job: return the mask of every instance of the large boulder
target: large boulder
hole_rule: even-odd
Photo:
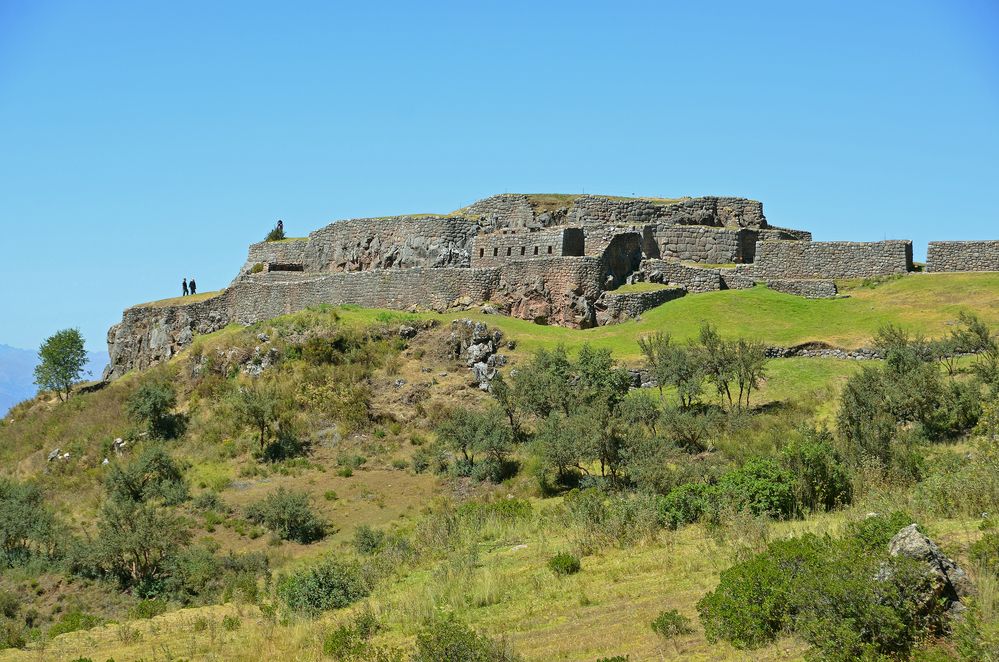
[[[937,603],[942,599],[952,614],[957,614],[964,610],[961,599],[973,594],[973,586],[965,571],[958,566],[956,562],[946,556],[935,543],[918,530],[917,525],[913,523],[901,529],[889,542],[889,554],[894,557],[908,558],[925,563],[931,577],[931,593],[925,596],[926,605]]]

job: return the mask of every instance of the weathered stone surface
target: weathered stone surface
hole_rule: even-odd
[[[797,241],[762,241],[757,244],[755,259],[752,269],[754,276],[760,279],[822,279],[868,277],[906,273],[913,270],[911,241],[890,240],[878,242],[819,242]]]
[[[768,288],[780,292],[808,298],[834,298],[838,292],[834,281],[830,280],[806,279],[769,279],[765,281]]]
[[[999,239],[990,241],[940,241],[930,242],[928,247],[926,271],[931,272],[966,272],[999,271]]]
[[[919,531],[917,525],[913,523],[900,530],[889,542],[889,552],[891,556],[909,558],[924,563],[932,578],[932,593],[922,597],[925,605],[929,606],[942,601],[952,608],[964,598],[973,594],[974,588],[967,574],[951,559],[945,556],[935,543]]]
[[[722,289],[722,279],[719,269],[702,268],[687,266],[675,261],[650,259],[642,262],[641,267],[648,282],[661,283],[678,286],[692,293],[700,293]]]
[[[684,289],[679,287],[665,287],[661,289],[643,292],[618,294],[611,291],[604,292],[594,305],[597,324],[602,325],[618,323],[639,317],[644,312],[672,300],[682,297],[688,292]]]

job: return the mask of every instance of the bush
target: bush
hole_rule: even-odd
[[[690,619],[682,615],[677,610],[662,611],[651,624],[651,629],[665,639],[671,639],[681,635],[688,634],[693,632],[691,625]]]
[[[168,605],[166,601],[158,599],[146,599],[140,601],[131,608],[130,613],[130,617],[138,619],[149,619],[167,612]]]
[[[839,540],[811,535],[772,543],[764,552],[723,572],[718,587],[697,604],[708,640],[726,639],[739,648],[756,648],[769,643],[786,632],[795,632],[810,644],[816,657],[831,660],[880,659],[884,657],[907,659],[915,642],[925,634],[940,633],[943,624],[942,603],[926,600],[925,596],[932,593],[932,581],[924,564],[916,560],[887,555],[887,530],[894,528],[900,517],[872,518],[847,528],[847,536]]]
[[[984,569],[999,577],[999,533],[993,531],[985,534],[982,538],[971,545],[970,552],[970,557]]]
[[[374,614],[368,609],[364,609],[355,616],[351,625],[343,624],[332,630],[324,637],[323,646],[323,653],[338,660],[345,660],[360,657],[368,651],[367,641],[378,631],[380,625]]]
[[[754,459],[747,462],[741,467],[722,476],[718,487],[724,498],[733,503],[740,509],[747,510],[754,515],[785,519],[790,518],[795,512],[797,481],[791,473],[772,460],[762,459]]]
[[[674,528],[699,521],[717,513],[717,489],[704,483],[686,483],[671,490],[662,501],[663,517],[668,526]]]
[[[221,624],[223,630],[231,632],[241,629],[241,620],[237,616],[229,614],[223,617]]]
[[[288,607],[295,611],[313,615],[326,611],[345,607],[368,595],[370,589],[356,564],[330,559],[313,566],[282,577],[278,582],[277,593]]]
[[[320,540],[326,535],[326,525],[310,510],[308,494],[301,492],[293,492],[282,487],[258,502],[249,506],[246,511],[247,519],[254,523],[266,526],[282,539],[307,544]]]
[[[0,476],[0,567],[21,565],[38,556],[51,556],[56,547],[56,526],[54,516],[45,504],[41,490],[36,485],[19,483]]]
[[[147,380],[129,398],[126,406],[129,417],[146,425],[149,435],[153,438],[169,439],[178,437],[183,433],[184,425],[184,417],[171,413],[177,402],[176,391],[171,383],[160,380]]]
[[[788,444],[781,453],[782,464],[797,478],[795,485],[796,500],[799,511],[827,511],[849,504],[852,500],[852,486],[849,472],[838,451],[833,447],[831,437],[828,433],[815,434],[810,432],[805,439]]]
[[[134,460],[124,467],[117,464],[113,464],[105,481],[105,485],[109,498],[134,503],[141,503],[155,499],[166,505],[176,505],[189,499],[189,492],[180,467],[165,450],[157,445],[146,449]]]
[[[48,629],[48,636],[52,637],[71,632],[90,629],[101,625],[105,622],[100,617],[90,614],[78,609],[74,609],[66,613]]]
[[[412,662],[442,662],[446,661],[477,662],[514,662],[521,659],[505,642],[494,640],[483,634],[478,633],[460,621],[452,614],[433,619],[416,636],[416,649],[411,659]]]
[[[283,228],[275,227],[269,231],[265,238],[265,242],[271,242],[284,240],[286,237]]]
[[[384,543],[385,539],[385,533],[374,529],[367,524],[356,527],[352,543],[357,552],[364,555],[371,555],[378,551]]]
[[[580,560],[572,554],[566,553],[558,553],[548,561],[548,566],[556,575],[564,576],[577,573],[581,568]]]

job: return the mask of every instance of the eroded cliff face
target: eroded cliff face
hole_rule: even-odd
[[[207,300],[177,305],[158,306],[154,305],[135,306],[124,311],[122,321],[111,327],[108,333],[109,362],[104,374],[104,380],[114,380],[135,369],[145,369],[168,359],[192,343],[195,335],[206,334],[219,330],[228,324],[230,319],[227,297],[223,294]]]

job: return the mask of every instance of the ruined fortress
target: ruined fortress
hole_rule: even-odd
[[[145,304],[129,308],[108,334],[110,363],[104,377],[110,380],[169,358],[191,343],[195,335],[213,332],[231,323],[249,324],[318,304],[353,304],[365,307],[438,311],[487,304],[504,314],[545,324],[584,328],[623,321],[680,296],[717,290],[750,288],[760,282],[777,291],[812,298],[836,296],[835,279],[905,274],[914,270],[911,241],[851,242],[813,242],[810,232],[769,225],[760,202],[731,196],[672,199],[569,195],[502,194],[482,200],[451,214],[339,220],[313,232],[306,238],[251,244],[247,260],[229,287],[208,299]],[[927,271],[999,271],[999,241],[934,242],[929,245]],[[641,281],[649,286],[620,288]]]

